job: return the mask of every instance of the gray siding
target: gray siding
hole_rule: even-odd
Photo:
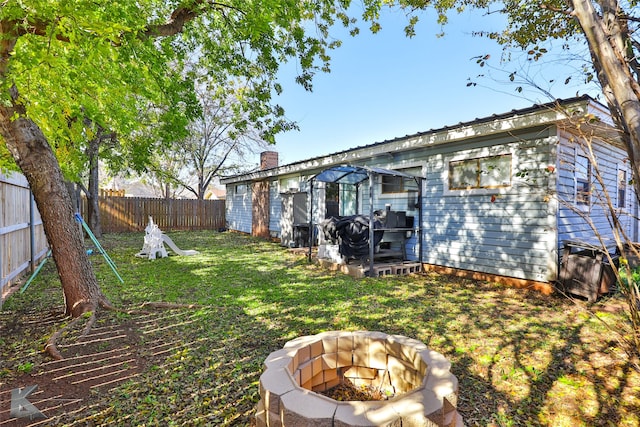
[[[395,154],[393,159],[366,162],[366,166],[374,166],[407,171],[426,178],[423,185],[423,261],[435,265],[539,281],[555,280],[557,272],[557,242],[555,224],[556,206],[552,197],[555,182],[546,167],[555,164],[553,149],[557,139],[549,130],[537,129],[528,133],[515,136],[502,135],[491,138],[483,138]],[[479,194],[460,192],[445,192],[445,185],[449,160],[454,157],[483,157],[505,152],[513,153],[512,186],[507,189],[484,191]],[[374,186],[374,209],[384,209],[388,203],[392,210],[403,210],[417,222],[419,213],[414,204],[418,193],[381,194],[381,186],[377,182]],[[368,186],[366,182],[361,185],[359,213],[370,213]],[[407,242],[407,257],[413,260],[419,259],[418,237],[415,233]],[[491,202],[493,194],[499,195]],[[523,177],[515,177],[519,172]]]
[[[564,116],[551,110],[530,111],[525,109],[512,116],[474,122],[354,149],[282,167],[277,171],[266,171],[261,173],[273,180],[270,189],[270,231],[282,234],[285,227],[281,225],[283,192],[293,188],[308,191],[307,178],[327,167],[338,164],[373,166],[404,171],[423,177],[422,224],[417,223],[418,211],[415,207],[416,193],[381,194],[380,182],[374,184],[374,209],[385,209],[385,204],[395,211],[406,211],[422,229],[422,258],[425,263],[459,269],[543,282],[552,282],[557,279],[559,250],[563,241],[570,238],[591,237],[596,231],[605,236],[611,236],[609,212],[594,200],[606,200],[602,187],[610,189],[610,197],[629,237],[638,241],[638,221],[631,216],[638,214],[638,205],[631,185],[627,186],[624,208],[618,208],[617,170],[626,167],[626,155],[622,149],[600,143],[594,146],[603,185],[592,179],[592,204],[588,210],[576,210],[574,168],[576,146],[573,138],[560,132],[556,126]],[[505,188],[458,190],[448,188],[449,162],[497,155],[511,154],[511,185]],[[251,232],[251,192],[242,195],[227,191],[227,216],[230,228]],[[324,184],[314,189],[314,224],[324,219]],[[365,181],[360,187],[356,212],[366,214],[370,212],[369,185]],[[418,259],[418,237],[415,233],[407,242],[407,253],[410,259]],[[260,173],[234,178],[226,188],[233,190],[231,183],[260,178]],[[504,179],[498,172],[494,179]]]
[[[246,191],[242,194],[238,194],[236,191],[238,185],[227,185],[226,206],[226,210],[227,228],[247,233],[251,233],[252,229],[252,210],[251,183],[245,183],[246,187]]]
[[[556,234],[554,224],[555,206],[550,196],[550,180],[546,167],[551,163],[552,147],[557,139],[545,131],[546,135],[537,132],[518,136],[465,143],[465,147],[443,147],[442,151],[429,157],[424,203],[423,226],[423,251],[424,261],[431,264],[537,281],[555,280],[556,270]],[[445,187],[449,159],[453,156],[467,155],[471,158],[508,151],[513,153],[512,187],[499,190],[465,194],[445,193]]]
[[[636,237],[634,232],[635,228],[633,216],[636,204],[632,186],[628,184],[623,208],[617,208],[618,199],[617,186],[617,172],[619,168],[626,170],[628,179],[631,175],[626,153],[620,148],[598,142],[592,144],[597,161],[596,165],[591,164],[592,174],[591,184],[592,188],[591,203],[588,208],[579,208],[575,202],[575,190],[574,167],[576,154],[585,155],[585,147],[577,143],[567,135],[562,135],[558,156],[558,198],[559,202],[558,217],[558,243],[560,247],[563,241],[569,239],[592,238],[596,233],[607,239],[613,239],[611,224],[610,211],[607,206],[608,200],[612,203],[625,232],[632,240]],[[604,191],[597,178],[598,172],[601,177],[604,187],[609,191]]]
[[[278,179],[273,179],[275,180],[271,180],[269,189],[270,195],[270,205],[269,230],[272,236],[279,238],[281,237],[281,230],[280,221],[282,214],[282,199],[280,195],[280,189]]]

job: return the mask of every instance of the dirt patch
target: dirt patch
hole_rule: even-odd
[[[131,316],[121,316],[104,312],[100,320],[86,333],[83,322],[65,333],[60,340],[58,348],[64,360],[48,360],[45,355],[37,355],[35,363],[16,360],[14,369],[4,368],[5,378],[0,378],[0,426],[25,426],[48,425],[52,418],[71,413],[85,411],[88,403],[98,395],[108,394],[110,390],[124,382],[135,378],[149,366],[162,361],[173,346],[172,342],[164,339],[158,329],[160,313]],[[48,419],[14,418],[11,414],[11,391],[20,388],[34,386],[38,388],[26,398]],[[2,329],[2,335],[31,336],[30,326],[39,322],[49,322],[61,325],[65,320],[60,313],[43,317],[15,317],[7,322]],[[22,372],[9,378],[8,372]]]

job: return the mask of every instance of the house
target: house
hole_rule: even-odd
[[[399,212],[413,220],[411,236],[403,241],[406,259],[420,261],[425,269],[472,276],[546,290],[559,278],[559,263],[564,243],[572,239],[589,239],[595,235],[594,229],[607,238],[612,235],[608,210],[603,207],[603,184],[629,238],[638,241],[638,202],[630,182],[631,172],[625,150],[614,138],[606,107],[589,97],[578,97],[508,112],[376,143],[285,165],[266,161],[260,171],[222,179],[226,187],[227,228],[280,240],[287,246],[302,245],[319,234],[314,228],[309,232],[309,216],[316,225],[329,215],[353,215],[375,209]],[[367,186],[352,186],[309,180],[323,171],[339,165],[382,168],[421,178],[412,186],[392,175],[379,174],[372,177],[370,199]]]

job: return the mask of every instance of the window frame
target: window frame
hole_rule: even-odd
[[[463,155],[458,155],[445,158],[442,174],[443,184],[443,196],[449,196],[474,195],[481,195],[501,193],[505,192],[513,187],[515,179],[514,170],[517,163],[517,158],[516,153],[512,150],[507,149],[499,151],[491,152],[487,150],[470,152]],[[500,184],[490,185],[482,185],[481,178],[482,170],[481,161],[500,157],[506,157],[510,158],[508,176],[508,183],[504,182]],[[452,187],[452,173],[454,164],[471,163],[476,162],[476,167],[475,174],[477,179],[476,186]]]
[[[280,192],[296,192],[301,191],[301,176],[288,176],[286,177],[281,177],[278,181],[280,188]]]
[[[380,190],[381,194],[387,195],[392,194],[406,193],[408,190],[405,189],[405,178],[401,176],[393,175],[380,175]],[[388,180],[391,179],[396,182],[385,182],[385,180]],[[392,187],[390,191],[388,187]]]
[[[617,199],[616,206],[619,209],[624,209],[626,206],[628,182],[628,170],[621,165],[618,165],[617,169],[616,180],[616,195]],[[621,181],[621,173],[623,178]],[[622,198],[621,195],[621,190],[622,192]]]
[[[590,210],[592,200],[591,195],[593,186],[592,179],[592,166],[590,158],[585,155],[579,154],[576,152],[574,160],[574,203],[579,209],[586,210]],[[581,167],[582,168],[578,161],[581,158],[586,160],[586,178],[578,175],[584,173],[577,168]],[[580,187],[582,183],[585,187]],[[586,198],[586,202],[582,200]]]

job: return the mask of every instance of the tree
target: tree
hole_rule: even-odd
[[[115,134],[105,131],[98,127],[94,137],[88,141],[84,154],[86,157],[87,164],[85,168],[87,176],[87,185],[85,186],[82,179],[79,178],[76,183],[85,195],[87,200],[87,216],[86,221],[95,237],[100,238],[102,234],[100,219],[99,200],[99,158],[101,147],[104,151],[104,142],[109,141],[112,147],[115,143]]]
[[[179,197],[186,192],[180,185],[180,181],[175,177],[180,177],[184,172],[183,161],[180,157],[179,153],[176,153],[171,150],[167,150],[153,160],[148,171],[141,176],[141,182],[149,186],[152,190],[156,197],[163,198],[166,200]]]
[[[417,0],[407,0],[404,5],[421,8],[433,5],[438,11],[441,22],[446,22],[446,11],[455,8],[463,8],[468,5],[487,8],[494,4],[507,18],[506,28],[500,32],[478,33],[496,40],[508,50],[514,48],[524,50],[531,61],[541,60],[549,51],[544,45],[555,39],[563,41],[562,48],[567,54],[572,50],[586,46],[588,54],[587,62],[590,66],[584,67],[584,77],[587,82],[596,77],[617,130],[616,136],[606,136],[622,142],[629,158],[636,197],[640,200],[640,64],[638,59],[640,52],[640,40],[637,36],[640,22],[636,2],[620,2],[616,0],[553,0],[538,2],[508,0],[503,2],[481,0],[444,2],[438,1],[434,3]],[[628,274],[625,281],[621,281],[633,329],[631,341],[636,353],[640,347],[640,292],[637,283],[633,284]],[[612,227],[623,261],[639,255],[620,226],[617,213],[609,201]],[[587,115],[583,119],[593,132],[594,118]],[[408,35],[417,21],[413,18],[407,28]],[[585,139],[592,137],[593,133],[585,135]],[[568,75],[567,81],[573,77]]]
[[[203,200],[210,185],[215,178],[223,174],[237,173],[247,169],[246,156],[264,150],[268,145],[253,127],[249,116],[251,112],[246,110],[247,106],[246,102],[242,102],[244,87],[238,87],[231,81],[223,86],[215,85],[208,82],[196,86],[196,94],[201,106],[201,113],[188,125],[188,134],[185,139],[176,143],[170,151],[176,155],[170,157],[181,159],[180,164],[184,167],[177,170],[162,167],[155,170],[157,176],[165,176],[164,182],[173,182],[183,187],[198,199]],[[288,130],[292,128],[291,124],[271,114],[270,120],[278,122],[282,128]]]
[[[635,2],[623,3],[613,0],[587,1],[573,0],[558,2],[542,2],[537,8],[532,5],[524,7],[516,2],[507,3],[506,12],[510,19],[508,31],[498,39],[527,49],[534,60],[546,52],[537,46],[551,37],[566,39],[571,38],[585,41],[593,67],[585,74],[588,80],[595,74],[600,85],[610,113],[618,131],[616,137],[624,143],[631,167],[636,197],[640,200],[640,65],[637,58],[640,51],[640,39],[636,38],[640,16],[636,16],[637,9]],[[631,340],[636,352],[640,347],[640,324],[638,283],[632,284],[628,276],[627,285],[622,286],[633,328]],[[638,255],[637,251],[629,241],[620,228],[615,209],[610,206],[613,227],[618,246],[625,260]]]
[[[625,144],[632,164],[636,194],[640,195],[640,127],[640,63],[638,59],[640,51],[640,40],[637,36],[640,20],[635,2],[622,3],[616,0],[554,0],[542,1],[444,0],[399,0],[398,5],[408,12],[408,22],[405,31],[408,36],[414,35],[419,13],[426,8],[436,9],[438,23],[446,25],[448,12],[454,10],[459,12],[471,7],[491,13],[502,13],[506,18],[506,27],[498,32],[488,32],[476,31],[477,35],[489,37],[504,46],[505,50],[520,49],[526,52],[530,60],[540,61],[548,51],[544,44],[554,39],[563,40],[562,49],[567,53],[583,46],[588,48],[590,66],[585,69],[585,79],[590,80],[595,76],[600,84],[604,98]],[[378,21],[380,8],[375,4],[368,4],[364,17],[372,21],[371,27],[375,32],[381,27]],[[497,10],[491,11],[493,5]]]
[[[350,25],[343,10],[349,3],[326,1],[296,4],[281,0],[254,1],[233,0],[223,3],[199,1],[162,1],[154,0],[107,2],[99,5],[89,2],[38,0],[27,2],[7,0],[0,10],[0,133],[5,147],[30,184],[62,283],[67,314],[75,317],[109,303],[100,289],[83,246],[82,234],[76,224],[70,198],[65,186],[61,164],[80,164],[83,144],[96,136],[84,123],[89,120],[114,133],[134,164],[142,165],[154,148],[138,140],[141,126],[152,126],[170,133],[184,126],[193,111],[193,85],[181,68],[189,54],[197,51],[201,56],[198,64],[213,79],[222,82],[233,76],[240,76],[250,83],[247,88],[252,123],[268,142],[282,129],[279,124],[262,118],[274,111],[281,116],[281,111],[271,104],[271,93],[282,89],[274,80],[279,63],[297,57],[301,70],[298,82],[310,88],[313,73],[328,65],[327,49],[338,44],[328,39],[327,29],[337,18]],[[160,117],[167,119],[144,124],[138,119],[146,105],[162,106]],[[318,34],[310,37],[309,22],[315,22]]]
[[[640,200],[640,63],[638,59],[640,52],[640,40],[637,35],[640,24],[636,1],[620,2],[616,0],[557,0],[527,1],[508,0],[504,1],[480,0],[399,0],[400,5],[411,14],[405,31],[410,37],[415,31],[415,26],[418,21],[417,13],[422,9],[432,7],[437,11],[439,23],[445,24],[447,20],[447,12],[454,10],[460,11],[468,7],[482,8],[491,13],[491,6],[506,17],[506,27],[498,32],[477,32],[476,34],[489,37],[504,46],[506,52],[510,52],[514,49],[525,51],[530,61],[540,61],[548,54],[551,41],[562,40],[561,48],[566,54],[586,46],[587,55],[583,78],[587,82],[596,77],[617,130],[615,137],[624,144],[630,163],[636,197]],[[623,286],[633,330],[631,340],[636,353],[640,347],[640,295],[637,282],[634,286]],[[615,210],[611,209],[614,236],[624,259],[639,255],[637,250],[631,245],[619,228]],[[376,22],[377,16],[375,8],[371,14],[375,29],[379,26]],[[594,119],[587,114],[583,119],[588,122]],[[568,81],[574,76],[567,76]]]

